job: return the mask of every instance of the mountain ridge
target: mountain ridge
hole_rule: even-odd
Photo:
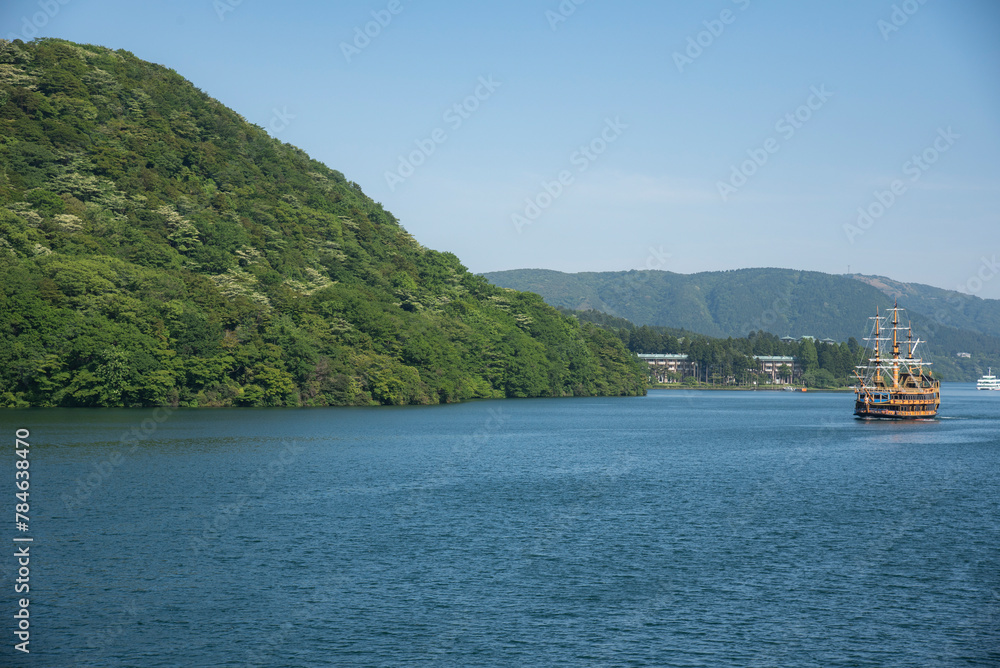
[[[867,336],[864,328],[876,308],[885,309],[893,304],[893,290],[906,298],[899,303],[910,313],[915,333],[927,342],[937,361],[956,378],[971,379],[989,366],[1000,364],[1000,300],[987,300],[930,286],[883,281],[883,289],[850,276],[781,268],[753,268],[688,274],[650,270],[569,273],[535,269],[484,273],[486,278],[497,285],[536,292],[554,306],[575,310],[595,309],[640,325],[674,327],[713,337],[743,337],[754,331],[765,331],[781,336],[828,338],[840,341]],[[965,351],[975,356],[970,363],[956,355]]]

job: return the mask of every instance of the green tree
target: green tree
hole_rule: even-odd
[[[837,387],[837,382],[832,373],[825,369],[814,369],[803,374],[803,383],[808,387],[821,388],[819,389]]]
[[[778,372],[778,377],[786,383],[790,382],[792,377],[793,371],[792,367],[785,363],[783,363],[778,367],[777,374]]]
[[[810,339],[804,339],[800,342],[798,355],[801,364],[805,372],[813,371],[819,368],[819,363],[818,354],[814,342]]]

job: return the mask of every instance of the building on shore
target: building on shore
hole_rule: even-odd
[[[785,336],[780,338],[780,341],[787,344],[800,343],[807,340],[817,343],[821,343],[829,345],[836,345],[837,341],[831,338],[825,338],[821,340],[818,340],[814,337],[809,335],[804,335],[800,337]]]
[[[771,384],[783,384],[791,382],[800,377],[802,373],[802,369],[798,361],[795,357],[787,356],[754,356],[759,364],[759,371],[769,380]],[[782,367],[787,367],[788,371],[784,374],[782,372]]]
[[[644,353],[637,356],[646,362],[655,382],[662,383],[671,383],[678,382],[683,378],[689,376],[699,377],[698,362],[691,360],[687,354],[650,354]],[[785,356],[753,356],[758,364],[758,370],[765,382],[772,384],[784,384],[793,382],[801,376],[802,372],[801,366],[795,357]],[[783,374],[783,367],[787,367],[787,371]]]
[[[659,383],[666,383],[677,382],[685,376],[698,376],[697,362],[690,360],[687,354],[638,354],[639,358],[647,363],[654,378]]]

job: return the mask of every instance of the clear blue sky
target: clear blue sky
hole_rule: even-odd
[[[687,2],[550,0],[465,4],[427,0],[336,2],[237,0],[7,0],[0,11],[1,35],[52,36],[124,49],[174,69],[240,114],[356,181],[427,247],[455,252],[473,272],[529,267],[590,272],[648,267],[683,272],[765,266],[877,274],[1000,298],[1000,268],[982,261],[1000,257],[1000,4],[989,0],[843,0],[838,2],[738,0]]]

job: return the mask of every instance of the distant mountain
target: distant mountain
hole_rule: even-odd
[[[763,330],[782,336],[811,336],[842,341],[867,336],[868,317],[878,308],[889,308],[896,297],[911,317],[916,335],[929,342],[926,349],[953,378],[970,379],[990,364],[1000,364],[1000,300],[986,300],[928,286],[902,283],[879,277],[831,275],[822,273],[774,268],[758,268],[686,275],[662,271],[597,272],[569,274],[550,270],[528,269],[487,273],[483,276],[498,286],[536,292],[553,306],[578,310],[594,309],[635,323],[684,329],[714,337],[742,337],[753,331]],[[955,357],[958,352],[972,353],[971,361]]]
[[[562,315],[535,295],[501,289],[468,272],[455,255],[425,249],[401,227],[395,217],[342,175],[250,124],[169,69],[140,60],[131,53],[53,39],[0,41],[0,406],[309,406],[435,403],[490,397],[644,394],[646,372],[615,335]]]
[[[850,278],[863,282],[876,288],[888,296],[898,299],[914,310],[948,324],[953,327],[996,336],[1000,336],[1000,300],[979,298],[958,292],[916,283],[906,283],[880,276],[872,276],[853,274]]]

